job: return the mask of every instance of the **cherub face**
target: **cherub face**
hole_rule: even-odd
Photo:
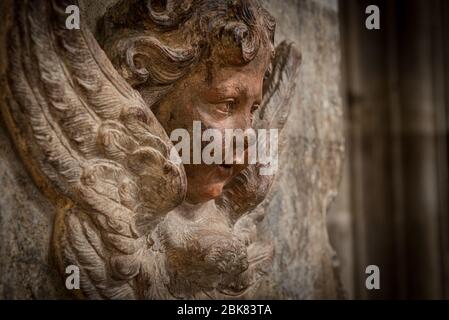
[[[155,114],[169,135],[173,130],[182,128],[187,130],[193,140],[193,121],[200,121],[202,130],[211,129],[219,129],[224,134],[224,129],[240,129],[245,130],[252,127],[253,114],[262,102],[263,84],[264,77],[270,62],[270,52],[261,48],[254,60],[243,66],[221,66],[217,63],[200,63],[191,74],[178,82],[175,89],[167,95],[155,110]],[[226,183],[244,168],[244,165],[223,165],[216,164],[209,165],[203,164],[184,164],[188,182],[186,201],[195,204],[205,202],[220,196]]]

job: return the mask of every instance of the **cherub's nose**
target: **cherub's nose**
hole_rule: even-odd
[[[233,153],[232,171],[234,176],[238,174],[243,170],[248,167],[250,163],[249,154],[250,147],[254,147],[256,144],[256,140],[255,131],[251,129],[245,130],[243,134],[243,148],[237,148],[236,143],[237,143],[236,139],[233,139],[234,149],[233,147],[234,155]]]

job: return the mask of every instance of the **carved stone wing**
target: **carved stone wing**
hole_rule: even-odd
[[[118,74],[83,22],[79,30],[66,30],[66,7],[73,4],[77,5],[76,1],[31,1],[14,1],[14,21],[8,30],[8,78],[5,87],[8,103],[2,106],[3,116],[23,160],[37,182],[60,210],[55,225],[55,245],[57,261],[63,272],[68,264],[79,266],[81,274],[81,295],[90,298],[139,298],[140,292],[135,279],[141,269],[142,261],[152,243],[152,239],[147,239],[136,224],[137,218],[153,223],[184,200],[186,189],[186,180],[183,167],[168,160],[171,143],[165,132],[139,94],[130,87]]]
[[[277,46],[273,63],[272,64],[272,71],[264,85],[264,96],[262,105],[255,115],[254,126],[257,129],[277,129],[280,135],[288,116],[291,106],[291,101],[295,91],[297,78],[301,61],[301,56],[299,52],[293,44],[285,41]],[[217,200],[217,204],[228,213],[233,221],[237,220],[243,215],[256,208],[264,199],[274,179],[274,175],[261,175],[260,170],[262,166],[259,164],[254,165],[250,165],[231,181],[226,187],[222,197]]]

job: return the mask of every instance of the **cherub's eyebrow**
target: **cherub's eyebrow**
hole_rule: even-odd
[[[231,97],[236,97],[240,95],[246,91],[242,86],[238,85],[234,86],[226,85],[221,85],[217,87],[210,88],[207,93],[207,96],[211,98],[220,100],[221,99],[225,99]]]

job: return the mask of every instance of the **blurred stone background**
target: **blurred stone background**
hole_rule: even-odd
[[[449,287],[448,133],[449,117],[449,2],[445,0],[340,0],[340,24],[342,32],[343,80],[342,90],[344,100],[347,144],[344,177],[339,198],[330,217],[332,239],[340,255],[346,287],[350,297],[369,299],[449,299]],[[380,290],[365,289],[366,267],[372,264],[380,266]],[[365,26],[367,5],[377,5],[380,11],[380,30],[368,30]]]

